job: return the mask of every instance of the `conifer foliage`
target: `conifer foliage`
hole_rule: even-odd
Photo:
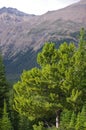
[[[1,122],[1,130],[13,130],[11,124],[11,122],[8,116],[7,107],[5,99],[4,101],[4,105],[3,114]]]
[[[14,84],[14,109],[20,113],[22,115],[27,116],[30,120],[37,121],[35,122],[41,121],[45,124],[46,121],[48,126],[55,125],[55,118],[59,117],[58,118],[58,123],[61,124],[58,129],[63,128],[61,129],[70,130],[68,129],[77,130],[84,130],[86,127],[86,123],[85,119],[86,113],[86,106],[85,108],[86,100],[86,47],[85,32],[83,28],[80,33],[80,39],[78,47],[75,46],[74,43],[66,44],[68,43],[63,43],[58,49],[56,48],[54,43],[46,43],[43,48],[42,52],[38,53],[37,61],[40,66],[39,68],[34,68],[28,71],[24,71],[21,76],[21,80]],[[69,121],[69,126],[68,124]]]
[[[4,100],[7,96],[8,85],[6,79],[5,72],[5,68],[3,62],[2,56],[0,54],[0,117],[1,119],[4,105]]]

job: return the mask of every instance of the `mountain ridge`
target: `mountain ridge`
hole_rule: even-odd
[[[23,15],[27,16],[30,15],[23,12],[18,10],[18,9],[10,7],[6,8],[7,7],[2,7],[0,10],[0,15],[1,13],[5,13],[14,14],[20,16],[25,16]]]

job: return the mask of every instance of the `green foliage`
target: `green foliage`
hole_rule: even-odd
[[[12,125],[14,129],[14,130],[18,130],[19,129],[19,125],[20,121],[19,113],[14,110],[13,107],[13,89],[11,88],[9,92],[9,100],[8,105],[9,103],[8,110],[10,119],[12,123]]]
[[[14,106],[13,104],[14,109],[22,115],[26,116],[29,120],[33,121],[33,119],[35,123],[39,123],[38,122],[43,120],[44,126],[46,121],[50,126],[54,124],[55,124],[55,119],[56,113],[59,115],[57,111],[59,110],[61,111],[62,109],[60,128],[58,129],[73,130],[82,130],[82,125],[85,120],[86,119],[83,119],[86,114],[85,112],[85,108],[81,109],[85,102],[86,92],[86,47],[85,43],[86,43],[83,32],[80,35],[80,40],[79,47],[74,47],[76,46],[72,43],[68,44],[66,42],[61,45],[58,49],[55,48],[55,44],[51,43],[46,43],[43,48],[41,53],[40,51],[37,58],[38,63],[40,66],[40,68],[34,68],[28,71],[24,71],[21,76],[21,80],[14,84]],[[34,128],[34,130],[38,129],[43,130],[44,128],[42,124],[38,125],[40,126],[35,125],[33,128]],[[86,125],[86,121],[84,124],[83,130]],[[77,113],[79,115],[76,117]],[[81,114],[83,118],[81,119]]]
[[[31,130],[30,126],[30,122],[26,117],[19,115],[19,123],[18,130]]]
[[[83,106],[82,111],[78,113],[76,124],[75,126],[76,130],[80,130],[78,129],[82,130],[86,130],[86,106]]]
[[[72,112],[68,110],[64,110],[61,115],[61,118],[60,127],[64,129],[69,128],[69,123],[71,119]]]
[[[28,71],[24,71],[21,77],[21,81],[14,85],[15,96],[14,103],[15,101],[15,105],[14,106],[17,111],[26,115],[31,119],[39,118],[43,116],[47,117],[46,116],[46,113],[53,113],[53,111],[57,111],[60,107],[61,110],[62,108],[65,104],[64,104],[66,101],[65,89],[69,89],[65,86],[63,86],[63,81],[65,77],[65,70],[68,70],[69,62],[73,54],[74,45],[70,44],[71,45],[67,45],[65,42],[59,49],[55,49],[55,45],[53,43],[49,44],[45,44],[45,45],[42,52],[38,55],[39,62],[43,61],[40,63],[42,67],[42,69],[34,68],[32,70]],[[40,58],[44,57],[43,58],[43,59]],[[65,61],[64,59],[65,56]],[[66,50],[65,48],[66,46]],[[47,52],[48,50],[48,54]],[[29,111],[28,109],[29,107]]]
[[[86,128],[86,107],[84,106],[83,105],[82,111],[77,114],[77,115],[73,112],[72,111],[64,110],[61,115],[61,121],[59,130],[61,129],[61,130],[65,129],[66,130],[85,130]]]
[[[69,129],[74,130],[75,129],[76,121],[76,114],[73,112],[71,116],[70,124],[69,125]]]
[[[54,126],[46,128],[43,126],[43,122],[39,122],[39,125],[33,125],[33,130],[56,130],[58,129]]]
[[[45,130],[59,130],[54,126],[52,127]]]
[[[45,130],[44,126],[43,128],[43,123],[41,122],[40,121],[38,127],[37,125],[33,125],[33,130]]]
[[[39,53],[37,57],[37,61],[40,66],[43,67],[41,66],[46,66],[46,64],[50,64],[51,65],[57,62],[58,56],[57,49],[55,49],[55,44],[53,43],[45,43],[44,48],[43,46],[42,52]]]
[[[3,116],[1,122],[1,130],[12,130],[12,125],[10,119],[9,119],[7,110],[6,101],[4,101],[4,105]]]
[[[3,109],[4,103],[4,97],[5,99],[7,95],[7,91],[8,87],[5,75],[5,69],[1,55],[0,56],[0,117],[1,117]]]

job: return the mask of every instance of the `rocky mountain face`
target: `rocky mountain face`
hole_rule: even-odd
[[[39,16],[32,15],[26,14],[17,10],[17,9],[10,8],[6,8],[4,7],[0,9],[0,50],[4,58],[4,62],[6,67],[6,71],[8,78],[8,79],[12,80],[17,79],[24,69],[29,69],[35,66],[37,66],[36,62],[36,58],[37,54],[41,49],[44,43],[47,42],[55,42],[57,46],[65,41],[69,42],[72,41],[76,43],[77,43],[77,35],[82,27],[84,27],[86,30],[86,0],[81,0],[81,1],[71,5],[65,8],[58,10],[54,11],[50,11],[43,15]]]

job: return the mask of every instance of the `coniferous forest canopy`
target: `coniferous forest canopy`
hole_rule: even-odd
[[[45,43],[41,52],[39,52],[37,58],[37,62],[39,67],[32,68],[31,70],[25,71],[25,69],[20,77],[20,80],[12,86],[7,81],[5,75],[5,68],[4,66],[2,57],[0,55],[0,130],[86,130],[86,33],[84,29],[82,28],[80,32],[79,42],[77,47],[73,42],[69,44],[65,42],[60,45],[57,49],[54,43]]]

